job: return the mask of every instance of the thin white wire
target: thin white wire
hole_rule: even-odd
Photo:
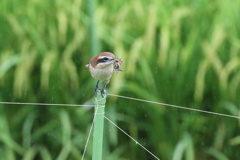
[[[229,115],[220,113],[212,112],[198,109],[183,107],[184,106],[180,106],[169,104],[158,102],[151,101],[147,100],[134,98],[130,97],[123,96],[111,94],[108,94],[108,95],[122,98],[134,100],[139,101],[150,103],[157,104],[161,105],[166,106],[177,108],[181,108],[182,109],[195,111],[200,112],[211,114],[216,115],[228,117],[233,118],[240,119],[240,117],[238,116]]]
[[[27,103],[23,102],[25,103],[21,102],[0,102],[0,104],[11,104],[26,105],[40,105],[55,106],[71,106],[86,107],[93,107],[96,105],[85,105],[71,104],[58,104],[44,103]]]
[[[85,153],[87,148],[90,137],[92,130],[95,120],[96,114],[95,114],[92,122],[88,136],[85,146],[84,151],[82,156],[82,160],[84,160]]]
[[[103,117],[106,119],[111,123],[117,128],[130,138],[137,144],[150,154],[155,158],[158,160],[161,160],[151,152],[141,144],[128,134],[113,122],[108,118],[105,116]]]
[[[206,113],[216,115],[223,116],[227,117],[240,119],[240,117],[239,116],[235,116],[219,113],[213,112],[197,109],[180,106],[169,104],[158,102],[141,99],[130,97],[118,95],[110,94],[106,94],[108,95],[122,98],[134,100],[139,101],[156,104],[177,108],[188,110],[189,110]],[[95,105],[87,105],[69,104],[59,104],[41,103],[31,103],[13,102],[0,102],[0,104],[15,104],[32,105],[41,105],[58,106],[71,106],[88,107],[94,107]],[[133,138],[129,135],[123,130],[115,124],[109,119],[105,116],[104,115],[105,119],[106,119],[121,131],[138,144],[145,150],[154,157],[159,160],[161,160],[157,157],[143,146]],[[95,118],[97,114],[93,114],[95,115],[94,116],[90,129],[87,140],[85,146],[82,159],[83,160],[88,144],[92,130],[94,124]],[[97,112],[98,108],[103,107],[101,106],[97,107],[96,109],[96,111],[95,113]],[[100,100],[102,100],[101,98]],[[104,114],[103,112],[102,114]],[[97,105],[98,106],[98,103]]]

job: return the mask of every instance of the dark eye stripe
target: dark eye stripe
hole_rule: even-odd
[[[97,63],[102,63],[106,61],[103,59],[99,59],[98,58]]]
[[[104,57],[99,59],[98,58],[97,63],[102,63],[113,59],[106,58],[108,57]]]

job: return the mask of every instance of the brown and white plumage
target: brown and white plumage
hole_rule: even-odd
[[[102,97],[105,92],[106,85],[109,83],[111,78],[114,71],[114,63],[118,62],[118,61],[115,57],[111,52],[103,52],[91,58],[88,65],[87,66],[89,69],[91,75],[94,79],[98,80],[96,87],[94,91],[95,95],[96,95],[97,90],[99,89],[98,86],[99,81],[103,82],[105,83],[104,88],[100,89],[101,91]]]

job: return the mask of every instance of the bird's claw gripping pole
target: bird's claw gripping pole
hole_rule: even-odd
[[[105,106],[106,100],[106,96],[102,96],[102,92],[98,90],[97,90],[95,98],[95,110],[94,114],[95,118],[94,126],[93,137],[93,149],[92,160],[102,160],[102,151],[103,141],[104,123]]]
[[[98,90],[101,91],[101,95],[103,98],[106,97],[106,89],[107,83],[104,84],[104,88],[101,89],[98,87],[99,81],[98,79],[96,86],[94,90],[94,94],[96,98],[97,96]]]

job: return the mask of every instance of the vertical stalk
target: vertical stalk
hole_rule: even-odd
[[[103,98],[101,95],[100,90],[99,92],[98,90],[97,95],[95,98],[95,119],[94,123],[93,140],[93,151],[92,160],[102,160],[103,141],[104,123],[104,117],[105,109],[106,97]]]
[[[88,0],[88,8],[90,20],[90,25],[89,23],[90,31],[90,45],[91,55],[94,56],[98,54],[99,52],[99,41],[97,37],[96,30],[97,26],[96,28],[95,19],[95,13],[97,0]]]

